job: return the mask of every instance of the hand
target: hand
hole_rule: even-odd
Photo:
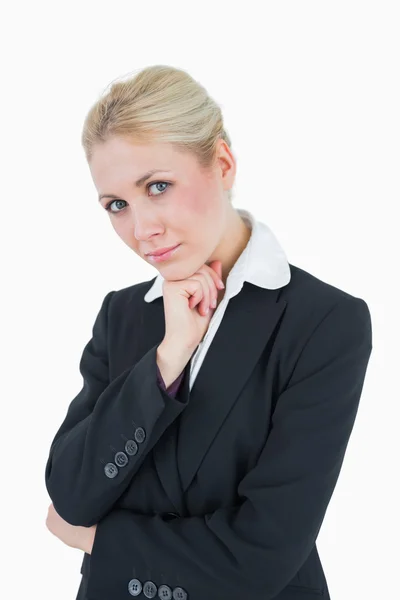
[[[175,348],[179,346],[186,350],[194,350],[203,338],[215,309],[211,305],[212,301],[218,299],[218,291],[224,287],[221,278],[222,264],[220,260],[211,262],[210,266],[205,264],[195,273],[185,280],[172,281],[164,280],[163,285],[163,293],[165,320],[165,329],[164,344],[171,345]],[[206,313],[207,307],[210,311]]]
[[[74,526],[65,521],[56,511],[52,503],[51,503],[49,507],[46,521],[46,525],[50,532],[52,533],[68,546],[82,550],[87,553],[91,554],[97,527],[97,525],[90,527]]]

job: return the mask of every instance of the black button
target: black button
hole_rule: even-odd
[[[172,598],[172,592],[171,588],[167,585],[161,585],[158,590],[158,595],[161,600],[171,600]]]
[[[173,591],[173,599],[176,600],[187,600],[188,594],[187,596],[187,592],[184,589],[180,587],[176,587]]]
[[[136,455],[138,451],[138,447],[137,443],[133,440],[128,440],[125,445],[125,450],[128,455],[132,456]]]
[[[146,598],[152,598],[156,597],[157,593],[157,586],[151,581],[146,581],[143,586],[143,593]]]
[[[133,596],[139,596],[142,590],[142,586],[141,582],[137,579],[133,579],[129,581],[128,585],[128,589],[129,593]]]
[[[143,440],[144,442],[146,436],[145,431],[142,427],[137,427],[134,434],[135,440],[139,443],[143,443]]]
[[[163,520],[168,521],[169,521],[175,518],[176,518],[180,516],[176,513],[172,512],[167,512],[167,513],[163,515]]]
[[[112,478],[114,478],[118,473],[118,469],[115,464],[110,462],[111,463],[107,463],[104,468],[104,471],[107,477]]]
[[[117,452],[114,459],[118,467],[123,467],[128,463],[128,459],[127,455],[123,452]]]

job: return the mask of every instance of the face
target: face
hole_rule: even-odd
[[[166,280],[178,280],[186,278],[198,270],[203,264],[219,258],[218,249],[226,234],[232,207],[226,194],[233,184],[236,164],[230,149],[224,141],[220,139],[215,165],[207,172],[202,170],[193,154],[178,152],[171,144],[157,143],[142,146],[120,138],[115,137],[95,147],[89,168],[103,208],[107,210],[112,226],[120,238],[139,256],[158,270]],[[171,257],[162,262],[154,262],[146,253],[178,244],[179,248]],[[149,171],[158,171],[136,186],[136,181]]]

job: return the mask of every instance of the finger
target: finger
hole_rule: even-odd
[[[197,307],[197,309],[200,313],[201,308],[201,304],[203,300],[203,290],[201,284],[199,284],[199,287],[190,299],[189,304],[189,309],[193,309]]]
[[[200,313],[202,311],[203,291],[202,289],[199,289],[191,299],[189,306],[192,310],[193,309],[197,307],[197,309]],[[203,309],[203,313],[204,315],[204,311]]]
[[[165,286],[169,284],[174,286],[179,285],[183,294],[187,297],[188,301],[189,307],[192,308],[198,304],[202,300],[203,296],[203,286],[199,277],[198,279],[195,275],[190,278],[184,280],[180,280],[173,282],[168,282],[164,281],[163,284]]]
[[[206,310],[210,305],[210,294],[209,285],[206,278],[205,274],[199,271],[190,277],[190,281],[191,280],[197,281],[201,286],[196,290],[195,299],[190,301],[190,307],[193,308],[198,305],[198,311],[204,315],[206,314]]]
[[[213,262],[209,265],[204,265],[213,278],[217,290],[221,290],[224,286],[222,280],[222,265],[221,261],[211,261]]]
[[[221,279],[222,275],[222,262],[219,260],[213,260],[209,265],[209,267],[213,269]]]
[[[222,263],[221,261],[217,261],[217,272],[220,279],[222,282]]]
[[[204,306],[206,308],[208,307],[213,309],[217,306],[213,306],[213,302],[214,300],[216,305],[218,297],[218,290],[216,286],[215,278],[212,275],[212,269],[208,268],[202,271],[207,282],[209,289],[209,304]]]

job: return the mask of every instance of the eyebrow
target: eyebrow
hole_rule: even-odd
[[[153,170],[149,171],[142,176],[135,182],[135,186],[137,187],[141,187],[145,181],[151,177],[153,175],[158,172],[172,172],[168,170],[156,169]],[[111,194],[105,193],[98,196],[99,203],[100,202],[102,198],[108,197],[109,198],[117,199],[120,197],[113,194]]]

